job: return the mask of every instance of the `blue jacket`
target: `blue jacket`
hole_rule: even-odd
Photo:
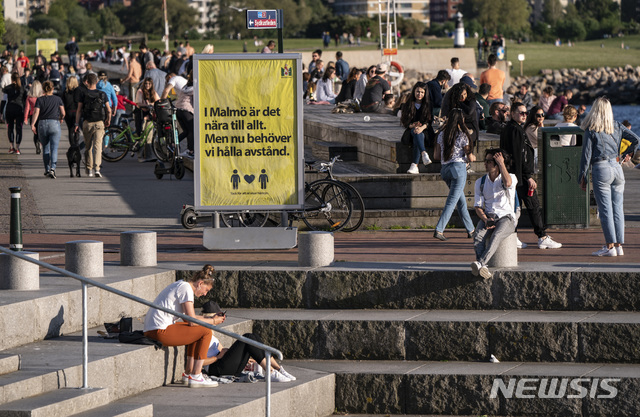
[[[632,143],[626,150],[624,155],[629,154],[633,155],[637,148],[640,141],[640,137],[628,129],[618,122],[614,122],[614,132],[610,135],[603,132],[596,132],[589,130],[585,131],[583,138],[582,153],[580,164],[580,174],[578,177],[578,182],[585,178],[590,165],[599,161],[616,158],[620,153],[620,146],[623,138],[628,140]]]
[[[117,96],[113,87],[111,83],[107,81],[101,80],[97,83],[96,89],[104,92],[107,96],[109,100],[109,104],[112,110],[112,113],[114,113],[117,106]]]
[[[348,78],[349,72],[349,64],[345,61],[342,59],[336,61],[335,65],[336,71],[336,75],[340,80],[344,82]]]

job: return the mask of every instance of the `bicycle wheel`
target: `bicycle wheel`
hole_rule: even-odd
[[[312,230],[338,231],[347,225],[353,210],[349,193],[346,187],[337,181],[329,180],[318,180],[306,186],[304,212],[302,218],[303,222]]]
[[[350,201],[353,209],[352,214],[346,225],[340,231],[347,232],[352,232],[358,229],[362,225],[365,215],[365,211],[364,202],[360,194],[354,187],[347,183],[340,181],[340,183],[346,187],[349,194]]]
[[[243,211],[241,212],[232,212],[220,213],[220,217],[225,226],[230,227],[263,227],[266,223],[269,217],[269,212],[261,212]]]
[[[106,129],[103,141],[108,143],[103,149],[102,154],[103,159],[109,162],[117,162],[124,158],[129,150],[131,145],[126,133],[119,127],[115,126],[111,126]]]
[[[173,139],[174,141],[172,129],[165,130],[165,126],[155,126],[158,128],[154,129],[153,146],[153,151],[158,159],[164,162],[169,162],[173,157]],[[159,133],[158,129],[162,130]]]

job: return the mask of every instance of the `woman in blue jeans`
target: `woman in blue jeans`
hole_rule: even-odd
[[[51,81],[47,81],[42,84],[44,95],[36,99],[34,114],[33,113],[31,128],[34,134],[37,134],[43,150],[43,160],[45,168],[45,176],[55,179],[56,177],[55,171],[57,163],[58,149],[61,133],[61,124],[65,116],[64,104],[62,100],[59,96],[53,94],[54,86]],[[36,120],[38,124],[36,130]]]
[[[619,123],[614,121],[610,102],[605,97],[601,97],[596,100],[581,126],[585,133],[583,137],[582,151],[579,180],[581,188],[586,191],[589,167],[591,167],[593,187],[606,244],[600,250],[593,252],[593,256],[620,256],[624,254],[622,247],[624,240],[624,221],[623,198],[625,179],[621,165],[622,159],[629,159],[637,149],[640,138],[635,134]],[[630,143],[622,156],[619,152],[622,139],[627,139]]]
[[[408,99],[402,106],[401,111],[401,123],[405,128],[410,129],[413,142],[413,158],[408,173],[413,174],[419,174],[419,170],[418,165],[421,159],[425,166],[431,163],[431,161],[425,147],[425,131],[430,128],[432,117],[431,105],[429,101],[428,87],[426,83],[421,82],[417,82],[414,86]]]
[[[470,145],[470,138],[473,132],[465,125],[463,109],[458,108],[452,108],[449,113],[443,129],[438,136],[434,153],[434,158],[441,161],[441,176],[449,188],[449,193],[446,200],[445,206],[437,224],[434,234],[435,238],[443,241],[447,240],[443,232],[450,219],[454,209],[457,208],[470,238],[473,237],[474,226],[469,214],[464,193],[464,189],[467,178],[467,171],[466,166],[467,162],[474,162],[475,158]]]

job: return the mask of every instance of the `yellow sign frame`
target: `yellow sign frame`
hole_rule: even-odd
[[[54,38],[40,38],[36,40],[36,56],[41,49],[44,57],[49,61],[50,57],[53,53],[58,52],[58,39]]]
[[[194,184],[194,208],[200,211],[276,210],[299,209],[304,208],[304,173],[303,160],[304,150],[302,108],[302,67],[301,54],[237,54],[209,55],[195,54],[194,59],[194,119],[195,133]]]

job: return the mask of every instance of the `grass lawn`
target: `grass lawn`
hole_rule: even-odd
[[[621,38],[614,38],[581,42],[571,47],[566,46],[556,47],[550,44],[534,43],[525,43],[519,44],[507,40],[507,59],[513,63],[511,76],[519,75],[520,65],[517,59],[518,54],[524,54],[526,58],[524,62],[524,74],[528,76],[538,75],[541,69],[550,69],[573,68],[584,69],[602,67],[615,67],[629,64],[635,67],[640,66],[640,34]],[[212,43],[215,47],[215,53],[242,53],[244,40],[204,40],[191,42],[198,53],[208,43]],[[318,48],[323,49],[321,39],[284,39],[285,52],[291,52],[310,51]],[[400,49],[427,48],[445,48],[453,46],[453,40],[446,38],[429,39],[429,46],[425,45],[423,39],[420,46],[413,46],[413,39],[406,39],[406,44]],[[377,50],[377,43],[363,38],[361,46],[352,46],[342,45],[337,49],[333,43],[326,51],[345,50]],[[81,51],[86,51],[100,47],[100,43],[81,43],[80,47]],[[150,48],[164,49],[164,43],[160,41],[149,41]],[[248,52],[255,52],[255,47],[252,39],[246,39]],[[476,40],[469,37],[466,41],[467,47],[475,49]],[[444,62],[442,67],[447,69],[450,63]],[[621,49],[622,42],[630,49]],[[263,38],[265,44],[269,39]],[[169,46],[173,48],[173,40]],[[28,49],[33,52],[33,46]]]

